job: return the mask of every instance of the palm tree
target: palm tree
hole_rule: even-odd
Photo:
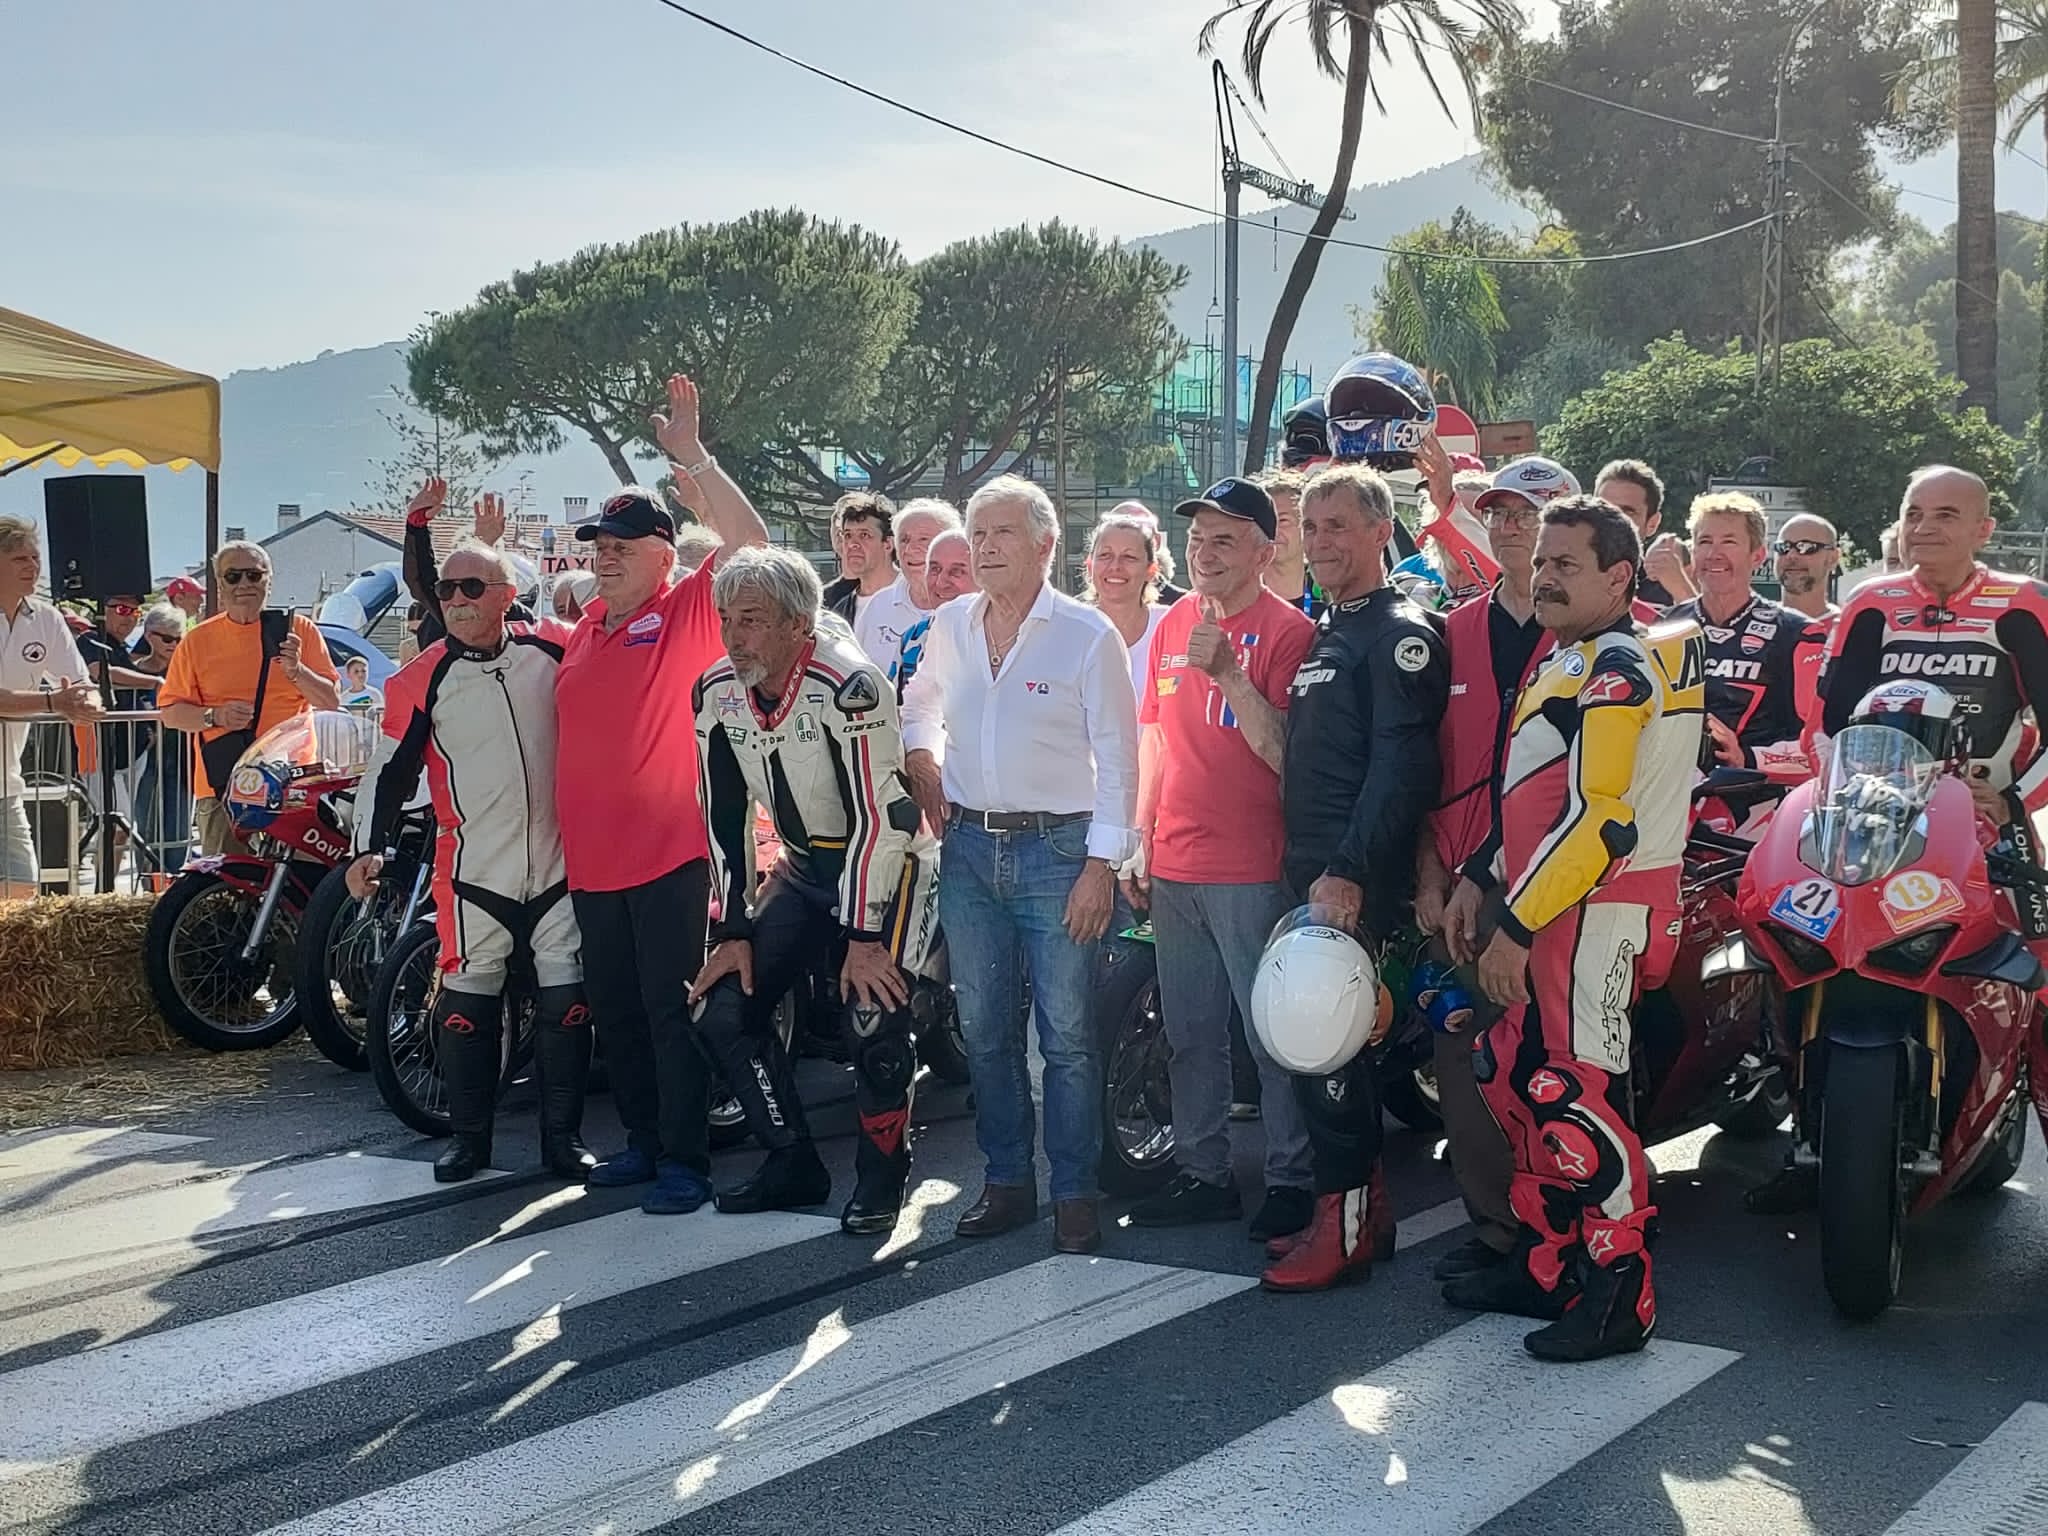
[[[1524,22],[1516,0],[1231,0],[1202,29],[1198,45],[1210,53],[1222,24],[1242,14],[1245,20],[1242,60],[1245,78],[1259,104],[1264,105],[1263,68],[1270,45],[1282,27],[1301,21],[1318,72],[1345,85],[1338,146],[1327,198],[1297,254],[1278,298],[1255,378],[1245,448],[1245,472],[1263,467],[1284,351],[1319,266],[1325,243],[1339,220],[1351,182],[1367,98],[1385,112],[1373,66],[1391,66],[1391,43],[1403,44],[1447,117],[1453,114],[1436,74],[1447,57],[1475,121],[1478,115],[1478,72],[1494,44],[1511,44]]]
[[[2048,0],[1994,0],[1992,91],[1994,117],[2008,114],[2005,145],[2015,148],[2029,131],[2040,131],[2048,148]],[[1959,3],[1954,14],[1942,14],[1932,25],[1924,51],[1901,79],[1902,91],[1951,109],[1960,101],[1963,12],[1972,9],[1968,3]],[[1964,270],[1962,218],[1958,222],[1958,364],[1966,380],[1972,376],[1963,362],[1961,327],[1965,297],[1995,317],[1996,309],[1995,215],[1987,214],[1994,230],[1988,240],[1994,283],[1969,277]],[[2048,418],[2048,348],[2044,346],[2035,407]],[[2036,455],[2048,462],[2048,420],[2044,421]],[[2043,321],[2048,321],[2048,280],[2042,282]],[[1959,202],[1966,195],[1961,191],[1962,163],[1959,157]],[[1988,362],[1995,376],[1995,349]],[[1973,256],[1982,261],[1982,249],[1973,249]],[[1979,397],[1966,397],[1967,403],[1980,403]]]
[[[1962,406],[1982,406],[1987,415],[1995,416],[1997,401],[1996,365],[1997,359],[1996,300],[1999,272],[1996,250],[1995,154],[1998,107],[1996,84],[1997,0],[1956,0],[1956,77],[1955,110],[1958,163],[1957,286],[1956,295],[1958,371],[1964,383]]]
[[[1480,262],[1402,254],[1390,258],[1371,324],[1370,344],[1400,355],[1425,371],[1438,395],[1490,418],[1494,412],[1497,371],[1496,337],[1508,327],[1494,273]]]

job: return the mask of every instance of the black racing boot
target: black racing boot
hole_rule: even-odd
[[[898,1218],[906,1191],[911,1159],[907,1141],[908,1105],[901,1109],[860,1115],[861,1137],[857,1143],[855,1160],[856,1186],[841,1215],[842,1230],[855,1236],[892,1232]]]
[[[821,1205],[831,1196],[831,1177],[808,1138],[770,1151],[752,1176],[716,1195],[718,1211],[728,1214],[752,1214],[774,1210],[800,1210]]]
[[[451,1144],[434,1163],[434,1180],[441,1183],[463,1182],[491,1163],[493,1118],[500,1069],[501,999],[442,988],[433,1013],[437,1064],[447,1099],[452,1132]]]
[[[579,985],[542,988],[539,992],[535,1023],[535,1061],[540,1087],[540,1128],[543,1165],[549,1172],[572,1183],[584,1183],[597,1160],[580,1138],[580,1128],[591,1057],[590,1014]]]
[[[1492,1265],[1468,1271],[1445,1284],[1441,1293],[1445,1302],[1465,1310],[1509,1314],[1547,1321],[1561,1318],[1577,1293],[1574,1273],[1567,1268],[1554,1291],[1544,1291],[1526,1265],[1528,1246],[1526,1241]]]
[[[1524,1337],[1527,1353],[1545,1361],[1575,1363],[1641,1350],[1655,1329],[1656,1311],[1647,1253],[1627,1254],[1602,1267],[1582,1254],[1575,1265],[1579,1294],[1560,1319]]]
[[[1479,1271],[1492,1268],[1507,1259],[1507,1254],[1485,1242],[1483,1238],[1474,1237],[1450,1251],[1437,1261],[1433,1271],[1434,1278],[1441,1282],[1449,1282]]]

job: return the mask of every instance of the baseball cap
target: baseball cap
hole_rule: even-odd
[[[632,487],[615,494],[603,503],[598,518],[577,527],[576,538],[580,541],[591,541],[601,534],[609,534],[622,539],[636,539],[653,536],[673,544],[675,537],[674,519],[655,493],[643,487]]]
[[[166,598],[175,598],[182,595],[190,595],[203,596],[203,589],[198,582],[188,576],[180,575],[171,578],[166,584],[164,590]]]
[[[1277,536],[1277,518],[1271,498],[1263,488],[1246,479],[1228,477],[1210,486],[1198,497],[1181,502],[1174,509],[1175,515],[1191,517],[1201,510],[1214,510],[1227,516],[1252,522],[1270,539]]]
[[[1560,498],[1580,494],[1581,488],[1575,477],[1556,461],[1538,456],[1528,456],[1509,463],[1495,473],[1491,487],[1474,500],[1475,509],[1483,511],[1491,503],[1510,493],[1538,506]]]

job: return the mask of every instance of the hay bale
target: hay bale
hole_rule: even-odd
[[[144,971],[142,947],[154,896],[110,894],[38,899],[0,905],[0,1070],[71,1066],[171,1048],[176,1043],[157,1010]]]

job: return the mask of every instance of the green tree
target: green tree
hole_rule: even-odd
[[[1543,346],[1525,358],[1503,383],[1499,405],[1501,417],[1511,420],[1531,420],[1546,427],[1558,420],[1568,402],[1597,385],[1611,373],[1623,371],[1635,360],[1631,353],[1582,325],[1560,318]]]
[[[1733,348],[1709,354],[1673,337],[1650,344],[1647,361],[1577,397],[1544,436],[1545,449],[1583,474],[1618,456],[1640,457],[1658,466],[1680,508],[1714,476],[1730,474],[1748,458],[1769,454],[1783,482],[1806,487],[1809,505],[1867,548],[1876,548],[1882,529],[1895,519],[1900,495],[1913,468],[1932,462],[1955,463],[1985,476],[2001,505],[2009,505],[2017,470],[2015,442],[1977,411],[1954,408],[1960,386],[1924,360],[1892,348],[1846,348],[1821,339],[1787,345],[1777,383],[1759,392],[1752,357]]]
[[[555,449],[573,429],[598,446],[623,484],[637,478],[631,455],[656,456],[647,419],[672,371],[688,372],[700,386],[706,445],[731,456],[730,467],[752,492],[766,490],[760,445],[786,438],[818,442],[866,412],[917,308],[908,267],[893,242],[855,227],[828,224],[794,210],[757,212],[728,224],[661,229],[621,244],[595,245],[562,262],[543,264],[486,287],[472,306],[433,320],[407,357],[412,391],[426,407],[478,436],[496,454]]]
[[[1210,53],[1221,25],[1242,15],[1245,23],[1241,57],[1246,80],[1261,105],[1265,102],[1263,71],[1269,47],[1282,28],[1301,22],[1317,71],[1344,84],[1344,98],[1328,197],[1296,254],[1276,304],[1254,380],[1243,466],[1248,472],[1263,466],[1285,353],[1302,306],[1313,283],[1326,241],[1339,221],[1353,173],[1367,99],[1384,112],[1374,68],[1376,59],[1385,68],[1397,43],[1408,53],[1448,119],[1453,111],[1436,73],[1447,62],[1475,121],[1479,117],[1478,72],[1492,48],[1513,39],[1524,21],[1515,0],[1231,0],[1201,28],[1199,47]]]
[[[396,515],[402,512],[411,498],[430,477],[449,482],[448,505],[463,512],[485,491],[490,470],[498,461],[476,439],[424,410],[413,396],[393,388],[391,405],[376,412],[392,432],[392,450],[374,464],[366,480],[370,488],[369,500],[355,504],[355,510]]]
[[[1171,319],[1170,300],[1187,275],[1146,247],[1124,247],[1055,221],[957,242],[919,263],[911,277],[919,308],[907,338],[887,364],[872,407],[844,423],[829,439],[874,487],[895,496],[936,470],[942,495],[957,500],[992,474],[1015,469],[1052,448],[1058,412],[1065,410],[1071,461],[1082,462],[1084,445],[1109,446],[1150,420],[1153,387],[1179,357],[1181,344]],[[770,441],[766,458],[793,495],[828,500],[841,488],[815,452],[820,438],[791,430]]]
[[[1707,236],[1763,215],[1767,194],[1756,143],[1615,109],[1562,91],[1546,81],[1655,113],[1756,137],[1771,134],[1779,59],[1807,0],[1565,0],[1555,36],[1523,38],[1496,66],[1486,101],[1485,134],[1492,160],[1510,186],[1555,210],[1589,254],[1638,250]],[[1791,169],[1787,240],[1798,273],[1824,273],[1834,252],[1886,231],[1893,197],[1880,178],[1872,141],[1900,149],[1927,148],[1933,135],[1923,115],[1898,100],[1892,84],[1909,53],[1912,14],[1900,0],[1869,0],[1812,29],[1790,61],[1786,131],[1800,162]],[[1580,278],[1594,328],[1631,349],[1675,328],[1707,346],[1755,334],[1761,234],[1589,268]],[[1784,302],[1787,335],[1820,333],[1828,294],[1788,272]]]

